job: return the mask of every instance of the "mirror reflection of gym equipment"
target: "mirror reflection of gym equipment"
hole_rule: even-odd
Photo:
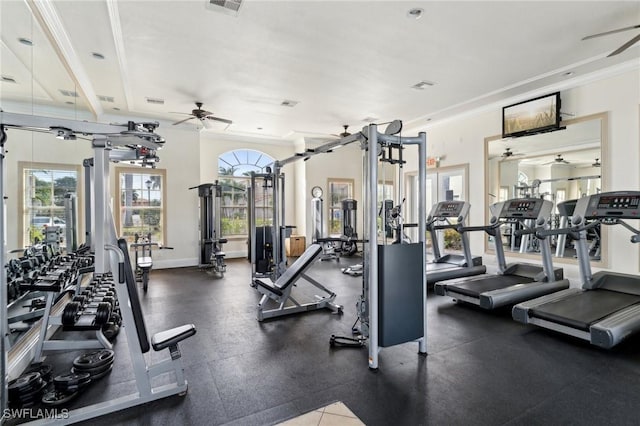
[[[324,203],[322,198],[323,192],[319,186],[314,186],[311,192],[313,197],[311,201],[312,222],[313,226],[312,233],[312,242],[321,244],[323,251],[320,260],[334,260],[339,261],[341,256],[352,256],[356,254],[358,250],[357,219],[357,201],[353,199],[347,199],[341,200],[342,210],[342,231],[340,237],[325,236],[324,217]]]
[[[220,184],[216,181],[215,183],[208,183],[189,188],[190,189],[197,189],[200,200],[200,230],[199,253],[199,267],[205,269],[210,270],[222,278],[226,272],[225,253],[222,246],[228,241],[222,237],[221,228],[221,203],[222,189]]]

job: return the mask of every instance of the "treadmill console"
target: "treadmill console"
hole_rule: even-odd
[[[428,217],[428,221],[435,220],[443,220],[453,218],[460,222],[464,221],[469,211],[469,204],[464,201],[443,201],[434,205]]]
[[[505,201],[502,209],[500,213],[500,218],[511,220],[534,219],[538,219],[539,217],[546,218],[550,212],[550,208],[551,202],[537,198],[523,198],[521,199],[513,199]]]
[[[589,197],[587,202],[581,202],[585,212],[579,212],[576,207],[576,213],[581,215],[586,219],[606,219],[610,218],[631,219],[640,219],[640,191],[619,191],[617,192],[609,192],[593,195]]]

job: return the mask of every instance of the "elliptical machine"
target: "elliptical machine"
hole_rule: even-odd
[[[226,270],[225,257],[225,253],[222,249],[222,245],[227,243],[227,239],[221,237],[221,224],[220,211],[221,207],[222,187],[216,180],[215,183],[210,183],[202,184],[188,189],[198,189],[198,195],[200,198],[200,240],[199,267],[204,268],[211,269],[221,277],[223,277]]]

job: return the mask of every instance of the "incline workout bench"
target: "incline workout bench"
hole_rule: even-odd
[[[320,309],[329,309],[334,313],[342,313],[343,307],[334,303],[336,295],[317,281],[310,277],[305,273],[313,264],[314,262],[322,252],[322,247],[318,244],[312,244],[305,251],[274,283],[267,282],[257,279],[254,280],[254,287],[263,295],[258,305],[258,309],[257,320],[261,321],[268,318],[272,318],[297,313]],[[292,289],[301,278],[302,278],[319,289],[325,292],[328,296],[322,297],[316,295],[317,300],[303,304],[298,303],[291,295]],[[265,307],[269,300],[279,303],[279,307],[273,309],[265,310]],[[284,306],[289,299],[294,305]]]

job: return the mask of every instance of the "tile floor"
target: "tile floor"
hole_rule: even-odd
[[[326,406],[286,421],[278,424],[278,426],[357,426],[365,424],[341,402],[337,402]]]

